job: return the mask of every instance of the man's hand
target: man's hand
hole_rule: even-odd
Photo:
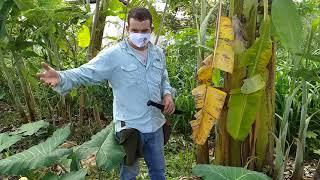
[[[173,114],[175,110],[175,105],[173,101],[173,99],[171,95],[172,94],[167,94],[163,97],[163,101],[162,103],[164,106],[164,113],[167,114]]]
[[[53,87],[57,86],[60,82],[59,76],[58,72],[51,67],[47,64],[46,63],[42,63],[42,66],[45,71],[41,73],[38,73],[37,76],[41,82],[52,87]]]

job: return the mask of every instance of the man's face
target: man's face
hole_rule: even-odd
[[[135,33],[150,33],[152,32],[151,23],[150,25],[150,20],[140,21],[133,18],[130,18],[128,27],[127,28],[128,33],[132,32]]]

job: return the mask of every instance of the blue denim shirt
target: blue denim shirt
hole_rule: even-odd
[[[140,62],[130,47],[126,39],[115,46],[103,50],[92,60],[78,68],[64,71],[59,71],[60,83],[53,89],[63,95],[67,94],[72,88],[82,85],[97,84],[104,81],[109,81],[112,87],[113,93],[113,117],[116,132],[128,128],[135,128],[144,133],[154,132],[165,123],[165,118],[160,109],[147,105],[148,100],[152,100],[158,103],[162,103],[162,97],[166,94],[171,94],[174,96],[174,89],[169,85],[168,73],[166,69],[165,57],[162,51],[151,43],[148,44],[148,57],[146,66]],[[121,128],[121,121],[125,121],[125,126]]]

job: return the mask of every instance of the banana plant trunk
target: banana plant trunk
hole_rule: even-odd
[[[12,79],[10,74],[8,70],[8,68],[5,63],[2,54],[2,52],[0,52],[0,70],[2,70],[4,77],[6,80],[9,87],[12,98],[22,119],[24,123],[28,123],[29,121],[28,117],[25,112],[23,108],[23,106],[19,98],[19,95],[18,95]]]
[[[19,77],[20,83],[22,87],[22,89],[24,93],[26,103],[28,108],[29,116],[31,121],[35,121],[36,119],[36,109],[35,100],[29,83],[26,77],[25,76],[24,72],[26,72],[26,69],[23,61],[22,60],[21,56],[17,53],[13,51],[12,52],[12,53],[14,60],[15,65],[18,77]]]

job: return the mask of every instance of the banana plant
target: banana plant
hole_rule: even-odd
[[[268,1],[260,1],[256,0],[248,1],[240,1],[230,0],[230,7],[231,10],[229,14],[232,18],[232,27],[234,31],[234,39],[231,44],[234,51],[234,56],[233,71],[226,71],[224,74],[224,85],[223,90],[228,93],[228,97],[216,127],[216,134],[215,163],[222,165],[243,166],[249,163],[249,168],[261,170],[262,166],[266,163],[266,158],[268,153],[268,149],[272,149],[272,137],[268,135],[273,131],[272,125],[274,120],[273,114],[274,110],[273,100],[274,98],[274,73],[275,69],[274,56],[275,50],[271,38],[270,31],[271,23],[269,15],[269,6]],[[263,9],[262,14],[258,14],[258,8]],[[256,30],[258,25],[260,25],[259,31],[259,37]],[[264,17],[258,20],[257,16]],[[243,19],[238,17],[245,17]]]

